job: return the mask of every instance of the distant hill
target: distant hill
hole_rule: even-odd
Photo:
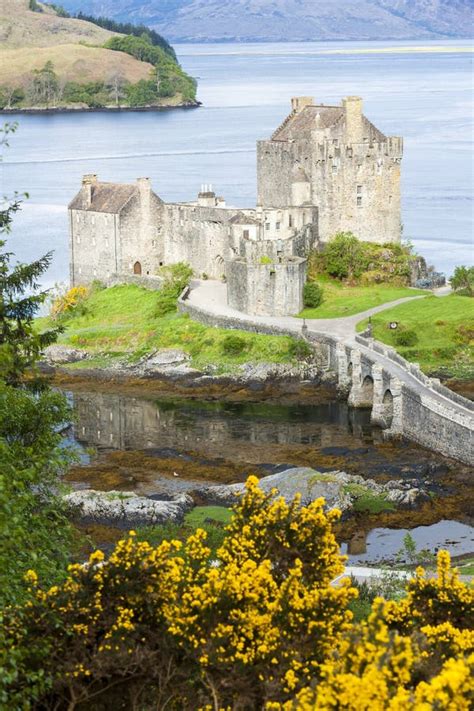
[[[152,32],[143,37],[142,28],[137,28],[137,36],[111,31],[92,22],[65,16],[61,8],[31,0],[3,0],[0,5],[0,109],[8,110],[30,108],[94,108],[111,107],[175,105],[194,103],[196,87],[194,80],[187,76],[176,61],[174,51],[163,38]]]
[[[161,32],[172,41],[206,41],[237,40],[260,41],[416,39],[472,37],[474,23],[473,0],[63,0],[63,5],[69,10],[75,12],[81,11],[107,15],[116,19],[145,23]]]

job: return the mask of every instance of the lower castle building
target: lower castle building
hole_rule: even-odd
[[[381,243],[398,242],[401,235],[400,204],[400,164],[402,156],[402,138],[383,135],[362,113],[362,99],[348,96],[340,106],[316,105],[310,97],[292,98],[292,111],[269,140],[257,142],[258,201],[256,208],[242,209],[230,207],[206,185],[193,202],[167,204],[155,194],[148,178],[140,178],[132,185],[102,182],[94,175],[84,175],[81,189],[69,205],[71,281],[73,285],[157,275],[161,266],[183,261],[191,265],[197,278],[227,279],[229,305],[249,313],[277,315],[296,313],[301,310],[306,258],[309,251],[340,231],[351,231],[361,239]]]

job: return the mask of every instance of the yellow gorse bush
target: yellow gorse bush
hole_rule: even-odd
[[[85,286],[76,286],[71,288],[61,295],[54,299],[51,308],[51,316],[56,319],[74,311],[85,299],[89,291]]]
[[[322,498],[303,508],[298,497],[290,504],[259,489],[257,479],[251,476],[227,530],[227,536],[213,561],[204,531],[199,530],[184,543],[168,540],[155,547],[137,540],[132,531],[107,558],[99,551],[91,555],[87,565],[71,565],[64,584],[43,591],[33,571],[27,575],[32,597],[24,608],[6,611],[3,630],[4,674],[0,686],[0,700],[6,699],[12,708],[236,709],[303,709],[468,709],[471,697],[473,592],[450,570],[449,557],[440,553],[438,577],[429,581],[420,570],[408,588],[407,598],[398,603],[376,600],[367,622],[354,624],[348,606],[358,593],[346,578],[336,585],[331,583],[343,570],[343,561],[331,527],[339,512],[325,512]]]

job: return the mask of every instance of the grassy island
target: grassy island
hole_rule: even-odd
[[[196,104],[196,82],[181,69],[173,49],[166,40],[154,31],[144,26],[116,23],[107,19],[85,16],[71,17],[60,6],[28,0],[10,0],[0,12],[0,32],[4,38],[0,52],[1,73],[0,84],[0,110],[48,110],[146,108]]]

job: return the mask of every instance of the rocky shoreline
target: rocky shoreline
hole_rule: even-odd
[[[221,372],[214,365],[201,370],[192,367],[190,355],[177,349],[163,349],[147,355],[134,364],[122,360],[105,367],[86,367],[90,354],[84,350],[58,345],[46,349],[41,367],[42,371],[53,376],[56,383],[64,387],[73,387],[89,386],[93,383],[115,385],[128,390],[137,389],[145,385],[148,391],[163,393],[168,392],[174,396],[197,397],[207,399],[233,398],[266,400],[270,398],[281,399],[281,401],[316,402],[335,396],[335,374],[324,371],[316,362],[303,362],[295,364],[261,363],[247,362],[237,367],[231,372]],[[79,362],[81,368],[69,367]]]
[[[152,496],[140,496],[132,492],[116,491],[98,491],[89,489],[72,492],[64,497],[64,501],[73,519],[81,523],[109,525],[121,528],[162,525],[169,522],[182,524],[185,514],[197,505],[218,506],[229,508],[235,505],[245,489],[245,483],[196,486],[196,482],[190,482],[177,494],[170,480],[170,492]],[[259,486],[265,493],[283,497],[289,504],[297,494],[301,494],[301,505],[306,505],[323,496],[327,510],[338,508],[345,517],[357,510],[360,500],[378,510],[400,510],[415,509],[429,501],[432,482],[403,479],[380,483],[341,471],[322,472],[306,467],[293,467],[260,479]]]
[[[112,113],[135,112],[147,112],[166,111],[174,109],[191,109],[200,107],[203,103],[199,101],[192,102],[191,101],[178,104],[170,104],[155,106],[132,107],[126,106],[113,106],[99,107],[77,106],[55,107],[31,107],[25,108],[17,107],[0,109],[0,114],[10,115],[13,114],[54,114],[77,113]]]

